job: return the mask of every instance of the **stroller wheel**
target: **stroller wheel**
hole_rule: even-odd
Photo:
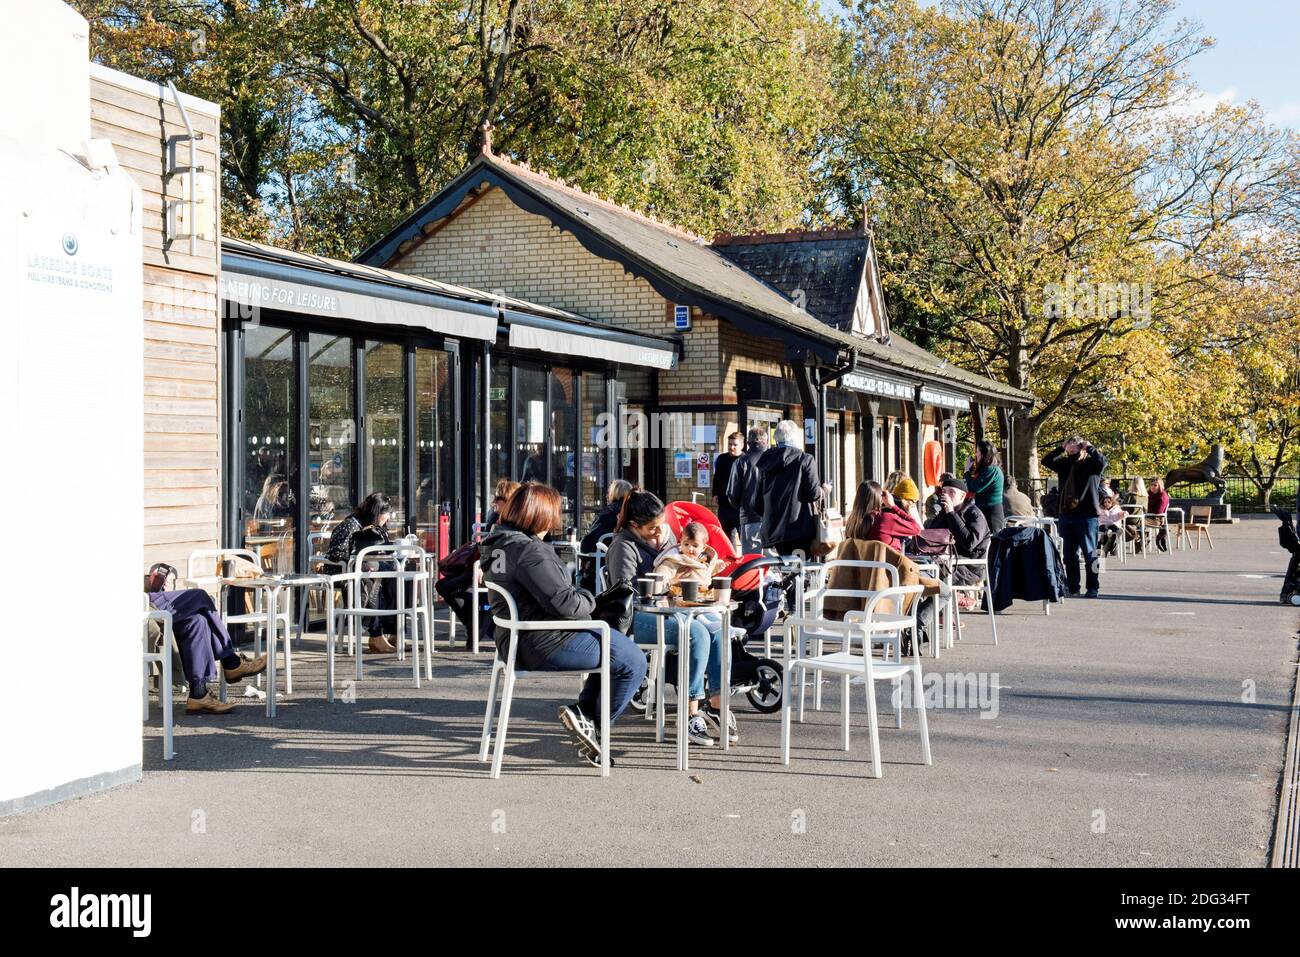
[[[780,710],[783,684],[783,670],[781,664],[771,659],[764,658],[758,660],[755,666],[757,671],[757,685],[747,692],[747,698],[757,712],[767,714]]]

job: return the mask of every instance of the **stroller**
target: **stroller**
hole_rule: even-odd
[[[758,657],[744,647],[752,639],[762,639],[775,622],[782,608],[783,582],[773,570],[782,564],[781,560],[757,554],[740,555],[712,512],[702,505],[678,501],[667,503],[665,521],[679,539],[684,526],[696,521],[707,528],[710,546],[725,564],[718,574],[732,579],[732,600],[740,605],[732,614],[732,627],[744,630],[744,634],[732,639],[731,664],[731,693],[744,692],[753,708],[760,713],[773,713],[780,710],[783,674],[781,664],[773,659]],[[676,676],[675,666],[669,665],[667,675]]]

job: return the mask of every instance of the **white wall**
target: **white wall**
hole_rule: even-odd
[[[0,698],[0,814],[136,776],[141,762],[140,557],[142,549],[142,235],[140,190],[127,174],[114,166],[88,170],[81,161],[89,112],[85,24],[54,0],[25,3],[18,19],[30,22],[8,32],[33,40],[34,55],[0,60],[9,91],[77,88],[79,96],[32,97],[46,110],[78,115],[34,117],[28,110],[0,116],[0,303],[0,498],[6,514],[10,545],[0,550],[0,658],[6,671]]]

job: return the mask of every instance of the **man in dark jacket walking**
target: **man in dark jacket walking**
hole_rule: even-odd
[[[741,552],[746,555],[760,552],[762,547],[759,535],[762,521],[761,483],[756,467],[759,459],[768,448],[768,437],[765,429],[755,427],[749,430],[747,446],[743,454],[733,463],[727,489],[727,497],[737,510],[737,529],[741,542]]]
[[[810,559],[817,525],[812,506],[820,501],[826,489],[819,483],[815,459],[801,448],[803,434],[798,424],[790,420],[783,420],[776,425],[777,446],[764,452],[756,464],[760,482],[762,520],[760,534],[762,545],[782,556],[800,554]]]
[[[1098,549],[1099,480],[1107,465],[1106,457],[1094,446],[1077,435],[1069,438],[1043,459],[1043,466],[1057,474],[1059,495],[1057,523],[1063,544],[1067,588],[1070,595],[1078,595],[1080,590],[1079,553],[1085,562],[1085,597],[1095,598],[1099,595]]]
[[[740,432],[731,432],[727,438],[727,451],[717,457],[714,467],[712,493],[713,503],[716,508],[719,521],[725,533],[730,537],[739,527],[739,518],[737,506],[731,499],[729,493],[729,481],[735,465],[741,458],[744,438]]]

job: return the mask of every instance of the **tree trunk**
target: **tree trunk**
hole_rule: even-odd
[[[1018,480],[1025,483],[1023,490],[1036,501],[1038,497],[1036,480],[1040,477],[1040,465],[1037,445],[1040,427],[1030,416],[1019,415],[1014,418],[1014,455],[1013,472]]]

